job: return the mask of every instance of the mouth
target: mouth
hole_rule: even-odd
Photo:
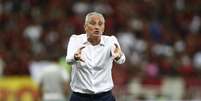
[[[99,35],[101,35],[101,32],[99,31],[94,31],[94,34]]]

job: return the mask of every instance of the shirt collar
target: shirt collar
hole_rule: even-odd
[[[89,44],[91,43],[87,40],[87,35],[86,33],[84,39],[83,43],[84,45]],[[101,36],[101,40],[99,44],[102,46],[104,46],[104,43],[103,36]]]

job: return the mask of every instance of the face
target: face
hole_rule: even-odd
[[[94,38],[96,38],[100,37],[104,31],[105,26],[104,19],[103,17],[96,15],[91,15],[90,17],[89,15],[89,19],[87,23],[86,21],[84,28],[85,26],[85,30],[88,36],[88,37],[96,39]]]

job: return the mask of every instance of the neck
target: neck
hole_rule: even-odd
[[[95,37],[91,38],[89,36],[87,40],[93,45],[96,45],[100,43],[101,39],[100,37]]]

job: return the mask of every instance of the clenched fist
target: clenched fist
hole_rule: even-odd
[[[81,57],[81,52],[83,48],[84,50],[85,46],[84,46],[80,48],[75,52],[74,57],[74,58],[76,61],[80,61],[85,62]]]
[[[115,48],[114,47],[113,54],[112,53],[113,57],[116,61],[119,60],[122,54],[122,52],[120,48],[117,44],[114,44]]]

